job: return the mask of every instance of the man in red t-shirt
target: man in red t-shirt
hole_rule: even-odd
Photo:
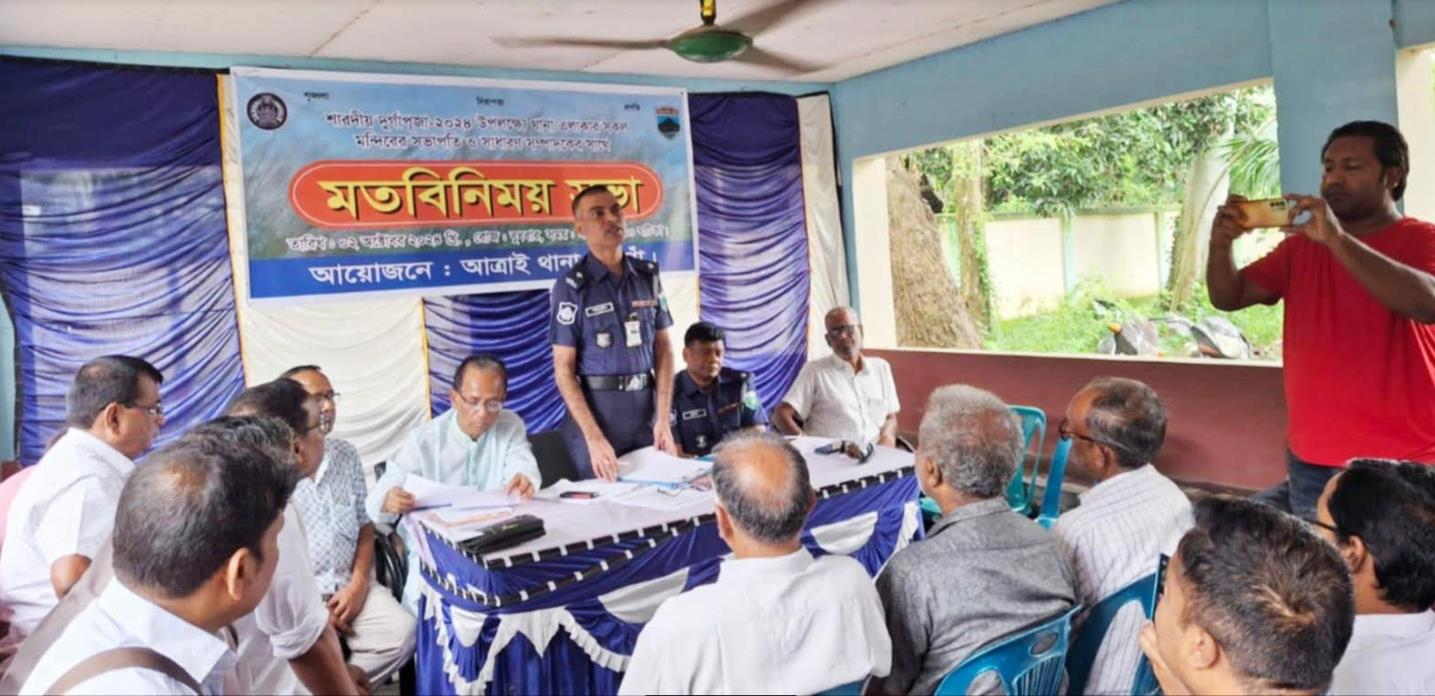
[[[1288,417],[1288,480],[1257,497],[1308,518],[1326,482],[1352,458],[1369,457],[1435,461],[1435,274],[1435,225],[1401,215],[1395,204],[1403,196],[1408,172],[1408,146],[1397,129],[1382,122],[1356,121],[1333,130],[1322,151],[1321,197],[1288,194],[1294,218],[1305,221],[1282,228],[1289,236],[1266,256],[1237,272],[1232,259],[1232,242],[1247,231],[1239,196],[1233,196],[1217,211],[1210,242],[1207,282],[1212,305],[1226,311],[1284,300],[1284,378]]]

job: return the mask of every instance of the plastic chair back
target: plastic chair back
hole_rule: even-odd
[[[1163,573],[1159,570],[1140,578],[1105,598],[1093,606],[1081,627],[1074,637],[1066,665],[1069,678],[1069,694],[1080,696],[1084,693],[1094,661],[1114,619],[1121,609],[1131,602],[1139,603],[1147,619],[1153,617]],[[1149,664],[1143,655],[1140,662],[1131,694],[1151,694],[1153,687],[1158,689]],[[1144,685],[1143,675],[1150,683]]]
[[[547,487],[562,479],[577,480],[577,472],[559,429],[537,433],[530,433],[528,439],[540,471],[541,479],[540,488]]]
[[[939,696],[966,694],[975,680],[983,674],[993,671],[1000,680],[1006,694],[1017,696],[1055,694],[1061,690],[1072,617],[1082,608],[1078,605],[1065,613],[1001,639],[969,656],[942,680],[935,693]]]
[[[860,696],[867,679],[863,679],[834,687],[820,693],[819,696]]]
[[[1055,522],[1060,513],[1061,489],[1072,441],[1067,439],[1058,439],[1051,461],[1039,515],[1037,521],[1042,527],[1050,529]]]
[[[1044,411],[1036,407],[1013,405],[1009,409],[1020,418],[1025,446],[1022,459],[1018,463],[1007,489],[1006,496],[1010,509],[1028,517],[1032,508],[1032,500],[1040,457],[1044,447],[1047,419]]]

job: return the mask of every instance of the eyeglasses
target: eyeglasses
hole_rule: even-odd
[[[157,402],[154,406],[147,406],[135,403],[126,403],[122,405],[128,408],[141,410],[151,417],[156,418],[162,417],[164,413],[162,404]]]
[[[1321,522],[1313,516],[1304,518],[1304,521],[1313,526],[1328,530],[1329,531],[1339,537],[1343,537],[1344,536],[1338,527]]]
[[[860,325],[853,325],[849,324],[828,329],[826,335],[832,338],[845,337],[854,337],[860,329]]]
[[[342,394],[331,390],[330,391],[313,394],[310,397],[320,402],[327,401],[337,403],[340,399]]]
[[[469,410],[476,410],[481,408],[491,414],[496,414],[502,411],[505,403],[504,399],[471,399],[461,394],[457,394],[457,403],[461,404]]]
[[[1066,440],[1079,440],[1088,442],[1094,445],[1100,446],[1129,453],[1133,453],[1130,448],[1114,443],[1109,442],[1073,432],[1069,426],[1069,421],[1063,417],[1058,426],[1058,434],[1061,439]]]

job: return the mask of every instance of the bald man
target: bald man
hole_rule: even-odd
[[[807,363],[773,414],[772,422],[781,433],[845,440],[862,445],[873,443],[889,446],[896,445],[897,414],[900,409],[890,366],[885,360],[861,355],[863,332],[857,312],[849,307],[837,307],[826,314],[826,341],[833,351],[833,355]]]
[[[733,551],[733,559],[723,563],[717,581],[665,600],[640,635],[619,692],[625,694],[670,693],[819,693],[833,687],[888,673],[892,650],[877,592],[861,563],[843,555],[828,555],[815,560],[799,538],[816,500],[805,461],[797,450],[776,434],[742,430],[726,437],[716,450],[712,475],[717,496],[716,519],[719,534]]]

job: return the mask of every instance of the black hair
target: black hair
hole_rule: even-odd
[[[499,374],[506,388],[508,380],[508,374],[506,366],[502,360],[496,355],[487,353],[468,355],[459,363],[453,374],[451,386],[454,391],[460,391],[464,375],[469,368],[494,371]]]
[[[782,543],[797,537],[805,525],[813,495],[808,468],[804,458],[785,438],[770,432],[740,431],[726,436],[715,450],[711,474],[718,499],[733,519],[734,524],[757,540],[767,543]],[[756,447],[771,448],[781,453],[788,475],[785,486],[778,490],[769,490],[753,485],[733,470],[734,460]]]
[[[1373,560],[1374,574],[1384,601],[1408,611],[1418,612],[1435,606],[1435,471],[1420,463],[1358,458],[1340,475],[1327,501],[1327,508],[1336,528],[1336,534],[1343,544],[1351,537],[1359,537]]]
[[[571,208],[576,221],[581,201],[591,195],[602,193],[613,193],[606,185],[591,185],[582,189],[572,198]]]
[[[231,401],[224,414],[230,416],[256,415],[273,417],[282,421],[293,430],[295,437],[303,437],[311,428],[308,412],[305,406],[310,397],[305,389],[296,381],[286,378],[280,378],[244,390]]]
[[[1322,159],[1335,139],[1342,137],[1370,137],[1373,141],[1374,153],[1383,168],[1399,168],[1401,172],[1400,178],[1392,192],[1393,200],[1398,201],[1403,197],[1409,175],[1409,149],[1406,140],[1395,126],[1379,121],[1366,120],[1349,122],[1333,130],[1321,150]]]
[[[279,378],[291,379],[299,374],[307,372],[314,372],[322,374],[322,369],[316,365],[300,365],[289,368],[279,375]]]
[[[1164,409],[1155,391],[1145,384],[1135,380],[1111,377],[1101,377],[1091,381],[1084,389],[1094,390],[1095,394],[1085,419],[1085,424],[1094,440],[1110,445],[1117,458],[1118,465],[1127,469],[1134,469],[1154,462],[1163,444],[1167,421]]]
[[[695,343],[709,343],[725,340],[725,334],[722,329],[709,322],[700,321],[691,325],[686,331],[684,337],[684,347],[690,347]]]
[[[111,403],[134,407],[141,391],[141,377],[147,377],[157,385],[164,381],[160,371],[147,361],[136,357],[121,355],[106,355],[87,362],[77,373],[67,394],[66,400],[68,425],[82,429],[91,428],[100,414]]]
[[[282,513],[299,477],[297,468],[272,456],[272,448],[247,446],[212,431],[189,434],[149,455],[127,480],[118,503],[113,534],[115,575],[127,584],[153,591],[171,599],[189,596],[217,573],[238,549],[249,548],[262,563],[265,559],[261,544],[264,534]],[[234,425],[272,431],[282,437],[287,429],[272,420],[267,426],[257,422],[270,419],[229,419],[253,422]]]
[[[1259,502],[1225,496],[1211,496],[1197,501],[1194,507],[1196,526],[1183,537],[1176,551],[1185,573],[1177,579],[1189,595],[1183,622],[1195,622],[1214,637],[1240,677],[1252,691],[1281,689],[1311,691],[1324,691],[1350,640],[1355,614],[1352,578],[1334,546],[1315,535],[1303,521]]]

